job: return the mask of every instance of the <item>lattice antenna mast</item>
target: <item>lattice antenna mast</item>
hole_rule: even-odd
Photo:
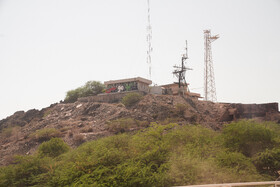
[[[150,2],[151,1],[147,0],[148,6],[148,21],[147,25],[148,23],[147,28],[147,63],[149,67],[149,79],[151,79],[151,73],[152,75],[151,68],[151,54],[153,49],[152,48],[152,30],[150,18]]]
[[[219,35],[211,36],[211,31],[209,30],[204,30],[204,44],[205,48],[204,57],[205,64],[204,75],[204,96],[206,101],[209,101],[216,102],[217,100],[216,92],[215,83],[214,71],[212,58],[211,43],[219,38]]]
[[[187,86],[186,80],[185,78],[185,74],[187,70],[192,70],[191,68],[187,68],[185,65],[187,58],[188,60],[188,55],[187,40],[186,42],[186,46],[185,51],[186,49],[186,54],[183,54],[181,60],[181,66],[172,66],[176,69],[173,72],[174,75],[178,78],[178,82],[179,88],[182,86]]]

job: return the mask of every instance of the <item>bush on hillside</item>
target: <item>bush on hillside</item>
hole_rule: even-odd
[[[275,178],[279,176],[278,171],[280,171],[280,149],[279,147],[271,150],[267,150],[261,153],[255,158],[254,157],[254,162],[256,166],[256,167],[260,173],[265,174],[272,176],[276,177]]]
[[[101,82],[97,81],[88,81],[84,86],[76,88],[76,89],[68,91],[67,93],[64,101],[68,103],[71,103],[77,101],[78,98],[83,97],[92,96],[96,95],[100,93],[104,90],[104,86]]]
[[[249,171],[252,173],[256,173],[256,169],[250,159],[242,154],[243,153],[235,152],[221,152],[219,153],[218,153],[216,158],[215,158],[218,164],[221,168],[225,167],[230,168],[237,171],[237,172],[242,170]]]
[[[127,107],[128,107],[132,106],[140,101],[143,97],[143,96],[138,93],[131,93],[127,94],[127,95],[123,97],[121,102]]]
[[[83,89],[81,87],[73,90],[68,91],[64,100],[64,102],[69,103],[75,103],[73,102],[77,101],[78,98],[81,97],[82,93],[81,95]]]
[[[44,156],[51,157],[56,157],[68,151],[69,149],[69,147],[62,139],[58,138],[52,138],[50,141],[44,142],[40,145],[38,149],[38,153],[40,157],[46,157]]]
[[[48,176],[49,167],[51,166],[50,160],[48,159],[42,159],[35,156],[16,156],[15,159],[15,163],[4,168],[0,168],[0,185],[1,187],[12,186],[43,186],[39,184],[44,184],[47,182]]]
[[[237,151],[242,153],[246,156],[252,156],[257,153],[265,150],[265,149],[273,147],[274,144],[275,146],[276,140],[275,141],[276,136],[275,132],[269,128],[259,123],[258,123],[251,121],[240,121],[238,122],[234,122],[226,126],[223,130],[222,135],[223,133],[224,142],[225,146],[231,151]]]

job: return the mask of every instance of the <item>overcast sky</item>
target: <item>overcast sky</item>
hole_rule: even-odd
[[[147,0],[0,0],[0,119],[4,118],[19,110],[40,109],[56,102],[63,100],[67,91],[78,87],[90,80],[106,81],[140,76],[148,79],[148,66],[146,62],[146,52]],[[280,0],[150,0],[151,14],[151,22],[153,35],[152,44],[153,48],[152,59],[152,81],[157,85],[172,83],[175,79],[172,74],[173,65],[180,63],[186,40],[188,40],[189,55],[188,66],[194,70],[187,72],[187,81],[190,85],[191,91],[203,94],[204,43],[203,38],[203,30],[211,29],[212,35],[219,34],[220,38],[212,43],[212,52],[216,84],[217,98],[219,102],[261,103],[268,102],[280,102]]]

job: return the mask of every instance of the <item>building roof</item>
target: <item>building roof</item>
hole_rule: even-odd
[[[178,86],[179,83],[170,83],[172,84],[161,85],[161,87],[167,87],[174,86]],[[185,86],[190,85],[188,83],[186,84],[183,85]],[[183,83],[182,82],[182,84],[183,84]]]
[[[141,77],[137,77],[135,78],[131,78],[125,79],[115,80],[105,81],[104,83],[105,85],[114,84],[129,82],[140,82],[145,83],[149,85],[152,84],[152,81]]]

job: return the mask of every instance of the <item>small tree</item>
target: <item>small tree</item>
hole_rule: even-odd
[[[96,95],[100,93],[102,93],[103,89],[104,89],[104,85],[101,83],[97,81],[88,81],[83,87],[83,89],[81,95],[83,97],[94,95]]]
[[[82,93],[82,89],[81,87],[73,90],[68,91],[67,93],[64,101],[68,103],[71,103],[77,101],[77,100],[80,96],[81,91]]]
[[[101,82],[97,81],[88,81],[84,86],[76,88],[76,89],[68,91],[67,93],[64,101],[68,103],[72,103],[76,101],[77,101],[78,98],[82,97],[93,96],[103,92],[104,86]]]
[[[263,174],[267,174],[275,177],[279,176],[278,172],[280,169],[280,150],[279,148],[275,148],[270,150],[268,149],[263,152],[258,154],[257,157],[254,158],[254,163],[259,172]]]
[[[69,147],[62,139],[58,138],[52,138],[50,141],[42,143],[39,147],[39,152],[38,150],[39,156],[44,157],[46,156],[51,157],[56,157],[68,151],[69,149]]]
[[[250,157],[257,153],[261,152],[272,147],[276,144],[275,139],[276,133],[269,128],[259,123],[258,123],[251,121],[240,121],[238,122],[234,122],[230,124],[226,125],[227,126],[223,129],[222,136],[223,137],[225,146],[231,151],[235,151],[243,153],[245,156],[249,156]]]

